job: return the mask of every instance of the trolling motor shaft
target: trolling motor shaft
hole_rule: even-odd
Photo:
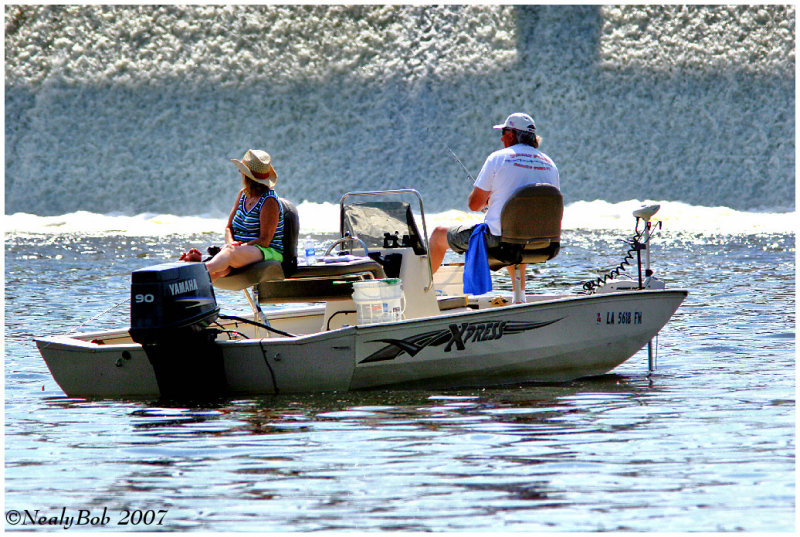
[[[660,209],[660,205],[656,205],[644,206],[632,213],[637,219],[637,230],[638,228],[638,220],[641,219],[645,222],[645,227],[643,233],[642,249],[645,249],[645,282],[642,281],[641,262],[641,250],[637,251],[639,270],[639,288],[644,289],[646,284],[651,282],[653,273],[650,267],[650,250],[648,247],[651,234],[651,219],[656,212]],[[656,368],[655,358],[652,339],[648,343],[648,372],[653,372]],[[663,288],[663,283],[659,282]]]
[[[633,212],[633,216],[637,218],[637,229],[638,227],[638,219],[642,219],[645,223],[645,228],[643,232],[643,236],[642,247],[645,251],[645,276],[648,277],[652,275],[652,272],[650,268],[650,251],[648,247],[650,236],[651,225],[650,220],[660,208],[660,204],[654,204],[656,205],[644,206]],[[640,288],[642,288],[641,275],[641,266],[640,269]]]

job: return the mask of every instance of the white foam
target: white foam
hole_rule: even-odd
[[[633,200],[613,204],[600,200],[588,202],[582,201],[573,203],[566,207],[562,225],[564,229],[631,229],[635,221],[632,212],[644,205],[660,204],[660,210],[653,216],[653,221],[661,221],[663,229],[671,231],[693,232],[704,234],[720,234],[741,235],[767,233],[796,233],[796,212],[785,212],[777,213],[738,211],[725,207],[706,207],[671,201]]]
[[[34,234],[68,234],[75,233],[93,235],[160,236],[174,234],[221,233],[226,223],[226,218],[210,217],[190,217],[167,214],[142,214],[131,216],[98,214],[85,211],[79,211],[57,216],[41,216],[25,213],[17,213],[5,217],[4,222],[5,232],[19,235]]]
[[[578,202],[566,205],[562,225],[563,230],[619,230],[626,232],[634,227],[635,219],[631,213],[643,205],[660,204],[661,208],[652,220],[662,222],[663,229],[668,231],[731,235],[797,233],[796,212],[770,213],[739,211],[724,207],[705,207],[670,201],[634,200],[618,203],[598,201]],[[55,234],[77,233],[91,235],[160,236],[174,234],[188,235],[203,233],[215,233],[221,235],[227,219],[215,216],[184,217],[167,214],[142,214],[134,216],[104,215],[81,211],[59,216],[44,217],[25,213],[17,213],[5,218],[5,232],[18,235]],[[339,233],[339,203],[303,202],[297,206],[301,224],[300,236]],[[438,225],[474,224],[482,221],[484,214],[457,210],[425,214],[428,232]]]

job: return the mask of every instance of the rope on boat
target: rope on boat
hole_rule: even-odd
[[[248,337],[243,333],[236,330],[229,330],[225,329],[222,325],[217,322],[216,325],[220,327],[218,332],[226,334],[230,340],[234,339],[233,335],[239,336],[243,339],[248,339]]]
[[[221,319],[233,320],[256,326],[286,337],[296,337],[298,336],[275,328],[268,325],[237,316],[227,315],[223,315],[221,314],[217,316]]]

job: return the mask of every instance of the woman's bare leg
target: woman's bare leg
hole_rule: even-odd
[[[219,253],[205,264],[213,281],[228,274],[232,268],[239,268],[254,263],[263,259],[264,255],[260,249],[254,246],[248,245],[240,245],[236,246],[226,245]]]

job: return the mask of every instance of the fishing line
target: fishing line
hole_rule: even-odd
[[[86,325],[88,323],[102,316],[125,303],[130,301],[132,299],[129,297],[124,300],[112,306],[106,310],[100,313],[85,321],[79,325],[72,329],[70,333],[74,334],[79,329]]]

